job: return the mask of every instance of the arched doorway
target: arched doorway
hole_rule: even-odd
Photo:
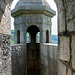
[[[34,26],[30,26],[27,30],[27,33],[31,34],[30,35],[30,40],[32,40],[28,43],[27,44],[27,75],[39,75],[40,73],[40,43],[36,43],[36,37],[38,32],[40,32],[38,27],[33,25]]]

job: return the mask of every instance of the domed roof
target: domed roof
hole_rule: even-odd
[[[11,11],[11,15],[14,17],[18,15],[24,14],[28,14],[32,13],[35,14],[33,13],[37,14],[35,13],[40,14],[45,14],[51,16],[51,17],[55,15],[55,11],[50,8],[50,6],[46,0],[19,0],[16,5],[14,9]]]
[[[27,5],[29,6],[32,5],[30,6],[35,5],[40,5],[48,7],[50,7],[50,6],[46,0],[19,0],[15,7],[16,8],[18,8],[22,6],[27,6]]]

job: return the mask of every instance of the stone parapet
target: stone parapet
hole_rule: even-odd
[[[41,71],[42,75],[47,75],[45,74],[50,75],[58,75],[58,46],[56,44],[46,43],[41,44],[43,43],[41,43],[40,47],[41,45],[41,52],[40,50],[41,54]]]
[[[11,48],[11,52],[12,56],[11,54],[12,62],[12,75],[25,75],[26,73],[26,56],[25,45],[23,44],[14,44],[16,45],[12,45]]]

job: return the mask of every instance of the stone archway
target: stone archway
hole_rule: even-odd
[[[74,7],[75,3],[74,5],[75,1],[73,0],[55,0],[56,4],[57,4],[58,12],[58,28],[59,32],[58,30],[59,38],[59,46],[58,44],[59,50],[59,60],[60,58],[59,64],[59,68],[58,72],[59,70],[59,75],[67,75],[65,74],[70,75],[68,74],[72,75],[72,74],[74,75],[75,73],[74,74],[75,70],[75,53],[74,55],[75,51],[75,47],[74,49],[75,45],[75,30],[74,23],[75,25],[74,21],[75,21],[74,15],[75,11],[74,12],[75,5]],[[0,4],[3,8],[4,6],[4,8],[3,12],[0,18],[5,18],[0,20],[0,23],[2,23],[0,27],[1,32],[0,36],[1,34],[1,40],[2,40],[6,37],[7,37],[9,38],[4,40],[4,41],[7,40],[9,41],[10,40],[9,37],[10,33],[7,33],[10,32],[10,28],[9,26],[11,25],[7,22],[9,18],[10,19],[10,14],[6,13],[6,16],[3,14],[9,10],[10,13],[10,10],[10,5],[8,4],[12,3],[8,0],[7,0],[7,4],[2,0],[1,1],[0,3],[4,2],[2,3],[6,5],[5,6]],[[3,58],[1,56],[0,60],[2,61],[0,61],[2,64],[1,63],[1,69],[2,71],[0,73],[3,75],[3,74],[8,75],[8,74],[11,75],[11,70],[10,72],[11,68],[7,69],[8,67],[7,68],[6,63],[5,65],[3,62],[2,58],[3,60],[5,56],[2,54],[0,54],[1,55],[3,55]],[[11,58],[7,58],[6,56],[7,60],[4,60],[4,62],[8,63],[7,64],[11,64],[10,60],[9,62],[6,62]],[[0,47],[1,48],[1,52],[6,51],[6,48],[4,48]],[[0,43],[2,47],[4,43],[6,46],[6,43],[5,43],[1,41]],[[3,70],[3,65],[2,65],[3,63],[5,66],[6,66],[6,71],[4,68]],[[7,50],[10,54],[10,49],[8,49]],[[8,55],[7,55],[7,56],[11,57]],[[2,7],[1,9],[3,9]],[[10,21],[10,20],[9,21],[10,24]],[[6,31],[7,28],[7,32]],[[72,66],[71,64],[72,62]],[[63,69],[63,73],[62,71]],[[7,27],[6,25],[7,24]]]

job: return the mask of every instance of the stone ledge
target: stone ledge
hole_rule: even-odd
[[[10,47],[15,46],[21,46],[26,44],[14,44],[9,46],[12,46]]]
[[[58,44],[46,43],[42,43],[45,45],[51,46],[49,45],[54,46],[58,46]]]

